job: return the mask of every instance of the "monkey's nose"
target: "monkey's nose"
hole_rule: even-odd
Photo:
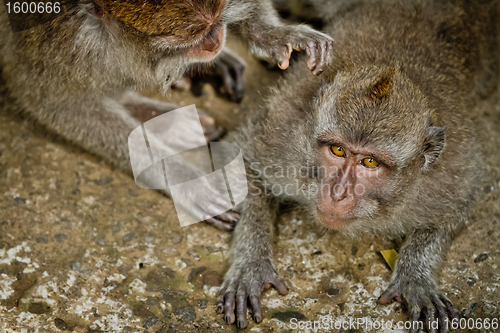
[[[348,190],[346,186],[340,184],[336,184],[336,185],[332,187],[331,192],[331,196],[334,201],[338,202],[343,200],[347,198],[348,194]]]
[[[347,215],[350,214],[355,207],[356,204],[355,199],[352,195],[347,195],[342,198],[342,199],[337,201],[333,201],[333,204],[330,210],[331,212],[337,216],[342,217]]]
[[[223,46],[224,42],[224,26],[219,23],[214,25],[209,32],[205,38],[202,42],[200,46],[202,50],[208,53],[217,54]]]

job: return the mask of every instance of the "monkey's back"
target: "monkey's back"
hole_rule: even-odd
[[[434,93],[437,88],[448,89],[455,88],[457,93],[467,91],[484,96],[492,92],[498,82],[499,50],[499,1],[480,2],[463,0],[451,1],[399,0],[365,1],[354,1],[350,0],[338,5],[337,12],[332,15],[332,23],[327,26],[326,30],[336,40],[333,68],[339,69],[368,64],[401,64],[411,78],[419,83],[421,87],[430,87],[428,93]]]

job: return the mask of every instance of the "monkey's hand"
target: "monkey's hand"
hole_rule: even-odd
[[[271,261],[259,259],[254,261],[247,262],[243,261],[239,265],[233,264],[225,276],[225,280],[219,292],[217,308],[218,313],[224,313],[224,319],[229,324],[236,322],[238,328],[244,328],[248,325],[247,316],[247,301],[250,305],[253,313],[253,318],[256,323],[262,322],[261,297],[263,290],[268,289],[274,286],[281,295],[288,295],[288,288],[276,272]]]
[[[407,307],[411,321],[416,322],[420,320],[421,316],[425,317],[427,327],[427,331],[433,333],[438,333],[438,328],[432,325],[437,320],[440,332],[445,333],[449,332],[450,320],[459,318],[458,313],[451,303],[432,282],[425,283],[425,281],[417,283],[413,281],[409,283],[399,282],[392,282],[386,291],[379,297],[378,303],[384,305],[390,303],[394,299]],[[419,330],[412,327],[410,333],[415,333]]]
[[[224,48],[220,55],[215,61],[213,65],[209,65],[203,64],[189,70],[187,74],[192,80],[192,85],[191,90],[195,95],[200,96],[202,92],[202,85],[206,82],[210,83],[216,90],[218,94],[232,102],[240,103],[243,98],[245,88],[243,78],[243,73],[246,66],[245,61],[233,52],[226,48]]]
[[[307,64],[309,68],[315,75],[319,75],[323,72],[325,67],[329,64],[332,58],[333,42],[332,38],[325,34],[315,30],[305,25],[283,25],[281,26],[273,26],[266,29],[262,27],[260,33],[254,33],[249,35],[249,44],[252,52],[259,58],[267,61],[276,63],[283,70],[288,68],[290,60],[291,54],[294,50],[299,51],[306,50],[309,58]]]
[[[171,113],[167,127],[163,121],[158,127],[154,122],[149,124],[149,130],[151,130],[162,138],[162,143],[166,145],[166,149],[184,150],[185,148],[189,148],[206,145],[206,143],[217,139],[226,131],[221,127],[216,125],[214,119],[198,109],[198,115],[190,113],[186,114],[181,114]],[[178,104],[167,103],[153,99],[134,93],[127,93],[123,95],[119,101],[127,110],[131,116],[143,122],[147,122],[155,117],[180,108]],[[204,139],[194,134],[198,133],[200,121],[205,137]]]
[[[188,213],[197,218],[198,221],[204,220],[205,222],[222,230],[231,231],[233,230],[240,217],[238,213],[232,210],[227,210],[227,207],[232,207],[232,205],[220,192],[217,185],[204,178],[200,176],[197,183],[184,183],[181,189],[177,189],[174,196],[176,205],[180,205],[180,207]],[[170,163],[169,167],[173,167],[174,172],[185,172],[181,175],[189,174],[190,166],[185,164],[174,165]],[[183,168],[183,171],[174,170],[177,167]],[[167,190],[166,194],[172,198],[172,194]]]

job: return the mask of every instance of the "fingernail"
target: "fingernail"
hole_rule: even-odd
[[[225,316],[224,319],[226,322],[227,323],[229,324],[231,320],[230,321],[230,316]]]
[[[261,319],[259,316],[255,316],[254,319],[254,320],[256,323],[260,323]]]
[[[321,69],[317,71],[315,75],[318,76],[322,74],[323,72],[323,70]]]
[[[243,328],[244,326],[244,321],[243,320],[239,320],[237,324],[238,328]]]
[[[216,312],[217,311],[218,312],[222,311],[222,307],[223,306],[219,305],[218,304]]]

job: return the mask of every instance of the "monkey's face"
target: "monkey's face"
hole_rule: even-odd
[[[225,39],[226,25],[222,18],[222,13],[225,6],[225,0],[157,0],[123,1],[96,0],[97,14],[105,20],[115,20],[128,32],[147,41],[159,52],[168,52],[196,62],[212,60],[223,47]]]
[[[420,177],[439,156],[444,146],[444,128],[433,127],[430,120],[432,112],[428,110],[425,99],[411,82],[405,81],[404,76],[395,72],[395,68],[372,68],[355,72],[337,74],[333,83],[324,85],[315,105],[317,109],[315,136],[318,143],[317,161],[318,169],[317,175],[318,189],[317,202],[315,215],[328,228],[336,229],[382,221],[391,219],[391,214],[398,209],[398,205],[404,205],[405,199],[408,195],[414,195]]]
[[[379,190],[385,186],[392,169],[391,160],[384,151],[381,151],[357,144],[350,143],[330,135],[327,141],[321,141],[320,146],[318,160],[320,168],[317,213],[323,224],[329,228],[338,229],[346,226],[358,219],[376,214],[379,208],[380,197]]]

